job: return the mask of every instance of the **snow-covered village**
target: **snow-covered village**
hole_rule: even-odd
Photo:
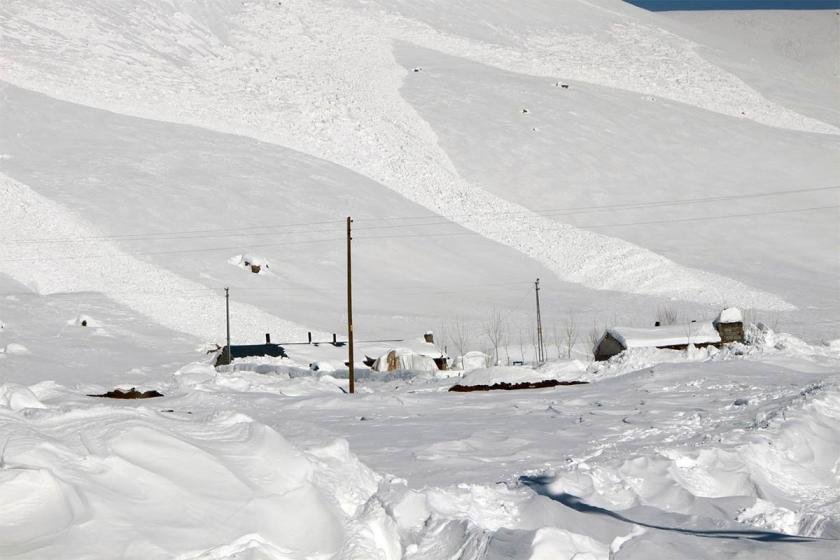
[[[723,560],[840,559],[840,0],[0,0],[0,559],[21,560]]]

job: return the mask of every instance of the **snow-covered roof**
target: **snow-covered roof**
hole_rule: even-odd
[[[718,317],[717,322],[722,324],[743,322],[743,317],[741,312],[739,308],[734,307],[730,307],[723,310]]]
[[[691,344],[717,343],[721,341],[720,335],[712,323],[707,321],[649,328],[621,327],[609,327],[606,332],[626,348],[657,347]]]

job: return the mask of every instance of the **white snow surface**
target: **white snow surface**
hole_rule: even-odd
[[[0,4],[0,445],[0,557],[14,559],[390,560],[834,558],[840,536],[840,240],[836,24],[834,12],[656,14],[617,0],[427,0],[6,0]],[[209,365],[225,335],[224,287],[230,287],[233,344],[262,342],[265,333],[286,346],[290,358],[246,358],[218,370]],[[352,215],[356,394],[349,395],[345,340],[345,218]],[[711,340],[708,323],[688,323],[691,317],[736,317],[747,326],[747,343],[676,351],[646,347]],[[630,324],[619,331],[630,350],[597,364],[584,351],[591,325]],[[589,382],[538,390],[454,393],[451,385],[549,380]],[[539,276],[549,362],[533,365],[533,280]],[[372,371],[361,362],[396,349],[413,359],[393,375]],[[93,396],[116,388],[160,391],[163,398],[117,401]],[[644,329],[660,305],[677,310],[681,326]],[[448,372],[428,371],[428,358],[456,348],[464,354]],[[272,267],[257,274],[242,272],[243,259],[257,256]],[[490,311],[502,318],[501,343],[490,341]],[[522,358],[526,367],[486,367],[492,347],[503,364]],[[415,338],[432,328],[437,345]]]
[[[393,558],[422,559],[467,558],[713,558],[743,554],[772,558],[827,558],[840,534],[840,498],[836,466],[840,450],[840,353],[765,329],[746,352],[722,351],[704,356],[669,350],[672,359],[627,372],[619,361],[599,364],[599,373],[585,372],[580,362],[552,362],[541,368],[491,368],[472,372],[461,381],[586,378],[591,384],[540,390],[461,394],[445,391],[454,381],[430,377],[362,379],[356,396],[345,395],[346,380],[312,372],[306,377],[215,369],[200,361],[166,373],[148,375],[140,388],[156,388],[167,396],[145,401],[112,401],[86,396],[105,387],[40,381],[28,386],[0,384],[0,438],[3,442],[0,523],[0,551],[7,558],[110,558],[116,550],[124,558]],[[583,501],[592,511],[567,505],[567,495]],[[782,543],[787,534],[805,537],[800,543]],[[23,363],[1,362],[5,372]]]

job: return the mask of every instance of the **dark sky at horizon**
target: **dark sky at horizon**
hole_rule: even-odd
[[[652,11],[689,10],[740,10],[773,9],[797,10],[810,9],[840,9],[840,0],[624,0],[627,2]]]

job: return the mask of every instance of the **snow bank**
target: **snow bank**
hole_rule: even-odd
[[[840,497],[836,467],[840,451],[840,385],[817,386],[791,397],[771,402],[761,407],[755,427],[746,441],[727,446],[725,440],[700,448],[661,445],[654,452],[600,462],[597,466],[584,461],[555,477],[549,486],[552,494],[571,494],[594,506],[625,512],[630,518],[639,506],[688,515],[715,515],[715,508],[723,508],[733,520],[763,528],[795,535],[818,536],[838,530],[828,519]]]
[[[609,557],[609,546],[599,542],[585,535],[578,534],[552,527],[546,527],[536,531],[533,541],[533,548],[529,560],[556,560],[566,558],[580,560],[597,560]]]
[[[345,539],[344,526],[351,505],[366,501],[376,486],[371,474],[343,448],[324,449],[307,457],[274,431],[240,414],[220,413],[197,419],[177,410],[165,414],[145,408],[99,407],[49,413],[0,426],[0,439],[6,442],[0,479],[0,556],[91,557],[92,543],[103,556],[118,555],[125,558],[163,559],[177,556],[211,558],[224,551],[254,549],[266,557],[300,558],[329,556],[337,551]],[[14,395],[25,394],[15,388]]]
[[[512,367],[502,366],[476,369],[467,373],[458,384],[466,386],[491,385],[502,383],[516,384],[523,383],[532,383],[549,380],[569,380],[578,378],[585,369],[585,365],[576,360],[565,362],[553,362],[536,369],[525,367]]]
[[[29,408],[37,408],[42,409],[47,407],[27,388],[21,385],[9,384],[0,385],[0,407],[7,407],[13,411],[18,411]]]

